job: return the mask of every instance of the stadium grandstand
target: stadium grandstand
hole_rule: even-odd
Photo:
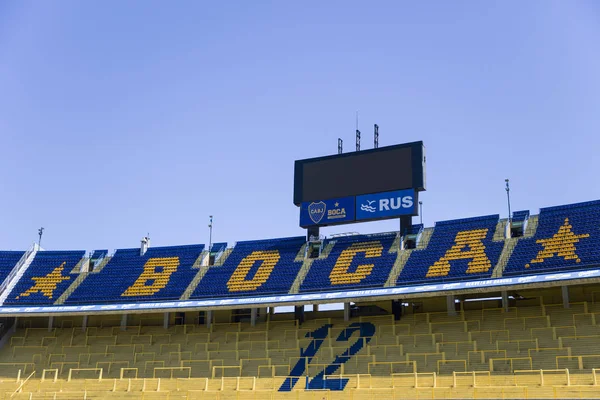
[[[0,386],[3,399],[109,399],[245,399],[538,398],[592,398],[600,396],[597,377],[600,360],[600,200],[541,209],[537,214],[526,211],[513,212],[510,220],[493,215],[437,222],[432,228],[414,224],[409,230],[376,234],[311,238],[291,237],[205,245],[151,247],[146,241],[140,248],[90,251],[78,250],[45,251],[36,244],[26,251],[0,251],[2,337],[0,341]],[[326,310],[327,303],[343,303],[343,310]],[[276,312],[291,305],[293,312]]]

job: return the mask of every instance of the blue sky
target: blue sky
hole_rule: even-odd
[[[0,249],[25,249],[36,239],[39,226],[46,227],[43,244],[48,249],[82,249],[138,247],[140,238],[149,232],[154,246],[208,242],[208,214],[215,215],[213,240],[228,242],[305,234],[298,226],[298,209],[292,204],[293,160],[336,153],[337,137],[343,137],[347,151],[353,148],[355,113],[359,109],[364,148],[372,147],[372,124],[379,123],[381,146],[423,139],[427,149],[427,192],[422,195],[426,226],[435,221],[498,213],[506,217],[505,177],[511,178],[513,209],[537,210],[545,206],[599,199],[600,143],[600,3],[594,1],[412,2],[316,2],[85,1],[3,1],[0,7]],[[324,229],[325,234],[348,231],[367,233],[396,229],[396,221]]]

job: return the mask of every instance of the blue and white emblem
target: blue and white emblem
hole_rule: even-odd
[[[322,220],[325,215],[326,209],[326,204],[322,201],[321,201],[317,203],[313,202],[308,206],[308,211],[310,219],[316,224],[317,224]]]

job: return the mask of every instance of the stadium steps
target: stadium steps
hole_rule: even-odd
[[[429,242],[433,233],[434,229],[433,227],[431,228],[425,228],[421,234],[421,236],[417,244],[417,250],[421,250],[427,248]]]
[[[80,260],[70,272],[70,274],[74,274],[79,273],[83,270],[85,271],[89,271],[90,258],[89,257],[85,257]]]
[[[188,286],[181,297],[181,300],[188,300],[202,279],[206,273],[211,267],[210,265],[202,265],[202,261],[206,255],[205,252],[202,252],[192,267],[192,268],[196,268],[200,269]]]
[[[506,229],[508,221],[507,219],[502,219],[498,221],[492,240],[496,242],[504,240],[506,235],[505,234]]]
[[[81,269],[77,267],[83,262],[81,260],[74,269],[73,269],[71,273],[78,273],[77,277],[62,295],[56,300],[55,305],[59,305],[63,304],[68,298],[77,288],[85,279],[89,274],[95,274],[100,273],[104,266],[108,264],[108,263],[112,257],[110,256],[105,256],[97,267],[95,267],[93,271],[89,271],[89,265],[88,263],[88,272],[73,272]],[[89,258],[86,260],[89,262]]]
[[[311,267],[313,262],[317,259],[323,259],[328,257],[332,249],[335,244],[335,241],[328,242],[318,258],[312,259],[308,258],[304,259],[303,264],[290,289],[289,294],[298,294],[299,290]],[[297,256],[295,261],[302,261],[303,258],[299,258],[301,254],[305,254],[306,243],[301,249]]]
[[[305,260],[292,286],[290,290],[289,294],[298,294],[299,292],[300,287],[309,271],[311,266],[315,259],[305,259]]]
[[[96,267],[94,269],[91,273],[99,273],[108,263],[111,259],[113,257],[109,256],[105,256],[99,265]]]
[[[525,230],[523,238],[527,238],[532,237],[535,235],[538,225],[539,217],[539,215],[532,215],[534,216],[530,216],[527,222],[527,226]]]
[[[13,289],[29,267],[36,255],[39,249],[39,245],[34,244],[31,250],[25,253],[23,256],[15,266],[7,278],[11,280],[5,285],[4,289],[0,295],[0,306],[4,304],[4,302]]]
[[[294,260],[294,262],[299,262],[304,261],[304,260],[306,257],[306,249],[308,244],[306,242],[300,249],[296,256]]]
[[[384,286],[385,287],[395,286],[399,275],[401,273],[413,250],[414,249],[409,249],[398,252],[398,254],[391,272]],[[390,253],[392,252],[390,249]]]
[[[61,295],[56,301],[54,304],[57,305],[63,305],[66,300],[77,288],[90,273],[91,272],[81,272],[69,287]]]
[[[227,259],[230,254],[232,253],[233,249],[234,248],[228,248],[224,250],[221,256],[220,256],[218,260],[216,260],[214,266],[222,266]]]
[[[501,277],[505,267],[512,254],[517,243],[520,238],[509,238],[504,241],[504,246],[500,255],[498,262],[494,268],[492,275],[492,278],[497,278]]]
[[[422,250],[427,247],[431,237],[433,233],[433,228],[425,228],[422,232],[419,240],[418,241],[416,249],[407,249],[400,252],[397,257],[391,272],[384,286],[385,287],[395,286],[398,278],[410,256],[414,250]],[[390,252],[391,254],[394,247],[393,245],[391,250],[390,248]]]
[[[400,234],[398,234],[392,244],[390,248],[389,253],[397,253],[400,247],[400,241],[402,237]]]
[[[497,264],[494,269],[492,274],[492,278],[497,278],[502,277],[503,272],[519,240],[523,238],[529,238],[535,235],[537,229],[538,223],[538,215],[534,215],[529,217],[528,223],[525,231],[522,237],[506,239],[504,245],[503,249]]]

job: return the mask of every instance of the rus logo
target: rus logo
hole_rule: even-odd
[[[316,224],[317,224],[321,221],[325,214],[326,210],[326,204],[322,201],[316,203],[312,202],[308,207],[308,211],[310,219]]]
[[[377,200],[366,200],[367,203],[361,204],[361,210],[372,213],[385,211],[396,210],[402,208],[409,208],[413,207],[414,203],[412,196],[406,196],[402,197],[384,198],[379,200],[378,209],[373,204]]]

